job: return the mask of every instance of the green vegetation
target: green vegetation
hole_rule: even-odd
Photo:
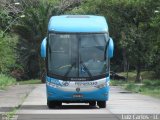
[[[42,83],[41,80],[37,79],[33,79],[33,80],[19,81],[16,83],[19,83],[20,85],[27,84],[41,84]]]
[[[154,78],[155,74],[153,71],[142,71],[141,74],[142,79],[156,79]],[[128,78],[129,82],[134,82],[134,81],[136,78],[136,71],[131,71],[133,72],[128,72]],[[120,72],[119,74],[123,76],[127,77],[127,72]]]
[[[160,80],[156,79],[154,79],[154,72],[150,71],[143,71],[142,73],[142,77],[143,79],[141,83],[135,83],[134,81],[136,77],[136,73],[134,70],[133,72],[129,72],[128,81],[115,80],[111,80],[111,85],[116,86],[122,86],[123,88],[132,92],[138,93],[151,96],[158,98],[160,98]],[[125,76],[127,74],[124,72],[120,73],[118,73]]]
[[[1,2],[0,7],[0,73],[6,74],[10,76],[10,74],[19,80],[36,79],[38,78],[44,69],[45,63],[40,57],[40,45],[42,40],[47,34],[47,25],[50,17],[55,15],[68,14],[85,14],[100,15],[104,16],[107,20],[109,27],[110,36],[113,38],[115,46],[114,58],[111,61],[111,70],[116,72],[120,72],[126,76],[128,71],[136,71],[134,72],[129,72],[128,82],[144,83],[143,82],[145,79],[152,80],[160,78],[160,33],[160,1],[154,0],[87,0],[25,0],[21,0],[18,5],[13,2],[15,1],[7,1]],[[152,71],[152,73],[147,73],[147,71]]]
[[[156,63],[160,60],[159,56],[160,56],[159,52],[160,44],[158,41],[159,37],[158,33],[160,29],[157,27],[159,24],[160,13],[155,13],[156,9],[158,12],[160,8],[160,3],[155,0],[123,0],[119,1],[115,0],[88,0],[83,3],[80,7],[76,8],[71,11],[69,11],[69,13],[78,14],[95,14],[102,15],[106,17],[109,24],[110,30],[110,34],[113,38],[115,43],[116,48],[115,51],[115,55],[112,61],[111,60],[112,64],[111,69],[114,71],[123,71],[136,70],[136,82],[141,82],[141,72],[143,68],[150,70],[151,68],[157,74],[160,70],[160,65]],[[154,32],[155,30],[156,34],[154,34],[153,30]],[[155,66],[153,67],[150,66]]]
[[[18,109],[14,108],[9,112],[5,113],[6,117],[7,120],[12,120],[13,119],[15,114],[16,114],[17,110]]]
[[[14,58],[12,57],[11,60],[16,61],[16,64],[15,63],[11,63],[12,65],[16,65],[11,70],[11,67],[9,70],[14,72],[14,77],[15,77],[19,80],[24,79],[22,80],[31,79],[36,79],[39,75],[40,77],[41,72],[44,68],[44,60],[40,59],[39,50],[40,52],[40,45],[43,38],[46,37],[47,33],[47,27],[49,19],[52,15],[57,15],[62,14],[66,11],[71,9],[79,5],[80,3],[79,1],[75,0],[63,1],[62,5],[61,1],[55,0],[47,0],[49,1],[41,0],[22,0],[17,4],[16,5],[14,1],[7,1],[1,2],[0,7],[0,30],[2,30],[2,34],[0,37],[0,41],[4,39],[3,36],[6,36],[12,34],[10,33],[14,33],[18,35],[18,36],[15,41],[19,42],[15,45],[11,44],[9,44],[13,46],[10,48],[14,48],[16,52],[16,57]],[[7,48],[2,51],[3,55],[0,54],[0,56],[6,56],[7,58],[12,55],[13,56],[15,54],[11,53],[6,53],[8,49],[3,43],[0,47]],[[6,68],[7,68],[5,65],[2,69],[1,66],[2,60],[0,60],[0,72]],[[10,65],[11,64],[6,61],[5,60],[5,64]],[[5,43],[8,44],[7,40],[9,39],[7,37],[6,39]],[[14,41],[13,39],[11,42]],[[18,70],[18,75],[17,73]]]
[[[111,80],[110,83],[111,86],[121,86],[125,84],[127,84],[127,82],[126,81],[118,80]]]
[[[2,32],[1,30],[0,33],[0,57],[1,55],[0,64],[0,71],[1,73],[5,73],[5,74],[11,71],[16,65],[16,55],[15,50],[14,50],[17,43],[17,37],[14,35],[6,35],[5,37],[1,38]]]
[[[21,101],[19,105],[15,107],[13,107],[10,111],[5,113],[6,118],[7,120],[11,120],[14,119],[15,116],[18,109],[19,110],[21,106],[21,105],[25,100],[27,98],[28,94],[25,95],[25,96],[21,98]]]
[[[43,27],[46,26],[47,26],[49,17],[50,17],[52,10],[51,11],[52,6],[46,2],[38,2],[35,4],[24,6],[28,8],[24,10],[25,16],[25,18],[21,19],[21,22],[13,26],[13,29],[15,33],[19,35],[19,43],[17,47],[18,48],[17,53],[19,56],[18,63],[23,66],[25,73],[27,73],[28,78],[31,79],[33,78],[34,79],[38,77],[40,75],[38,74],[41,68],[42,64],[40,60],[39,51],[40,51],[39,47],[43,38],[44,38],[47,33],[47,27]],[[22,5],[25,3],[21,3]]]
[[[12,85],[16,83],[16,79],[13,78],[5,75],[4,74],[0,74],[0,89],[5,89],[7,86]]]
[[[16,79],[12,77],[2,74],[0,74],[0,89],[6,89],[7,87],[8,86],[18,84],[22,85],[25,84],[41,84],[41,80],[35,79],[23,81],[16,81]]]
[[[134,92],[143,94],[155,97],[160,98],[160,80],[145,80],[141,83],[143,84],[139,84],[129,83],[124,85],[123,87],[127,90]]]

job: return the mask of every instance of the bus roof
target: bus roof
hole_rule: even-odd
[[[64,32],[108,32],[108,26],[104,17],[102,16],[85,15],[63,15],[59,16],[52,16],[50,20],[48,25],[48,29],[49,31]]]

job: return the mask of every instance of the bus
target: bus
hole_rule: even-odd
[[[97,106],[100,108],[106,108],[106,101],[108,100],[109,96],[110,69],[110,58],[113,57],[114,44],[112,39],[109,35],[107,22],[103,16],[87,15],[61,15],[59,16],[52,16],[49,21],[48,25],[48,29],[47,36],[42,40],[41,47],[41,57],[45,59],[46,67],[46,84],[47,104],[48,108],[55,108],[56,106],[60,106],[64,103],[89,103],[90,106]]]

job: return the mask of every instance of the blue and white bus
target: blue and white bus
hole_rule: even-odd
[[[110,59],[113,55],[114,44],[112,38],[109,37],[108,26],[106,21],[103,16],[84,15],[62,15],[60,16],[53,16],[50,20],[48,26],[48,33],[46,38],[42,41],[41,48],[41,57],[45,59],[46,63],[46,70],[47,74],[46,78],[47,100],[47,104],[49,108],[53,108],[56,106],[61,106],[63,102],[70,103],[74,102],[79,103],[89,103],[90,106],[96,106],[96,104],[101,108],[106,108],[106,102],[108,99],[109,94],[110,68]]]

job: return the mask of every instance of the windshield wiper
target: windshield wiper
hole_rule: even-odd
[[[93,77],[91,73],[84,63],[82,62],[84,61],[80,61],[81,66],[82,65],[89,76],[90,77],[92,78]],[[71,72],[72,68],[76,65],[76,63],[75,61],[67,71],[64,76],[67,77],[65,76],[69,76],[67,75]]]
[[[76,66],[76,62],[74,62],[71,66],[70,68],[69,66],[69,68],[65,74],[65,77],[68,76],[68,75],[71,71],[74,66]]]
[[[80,61],[80,63],[84,68],[87,73],[90,77],[93,77],[91,73],[84,63],[82,62],[84,61]]]

